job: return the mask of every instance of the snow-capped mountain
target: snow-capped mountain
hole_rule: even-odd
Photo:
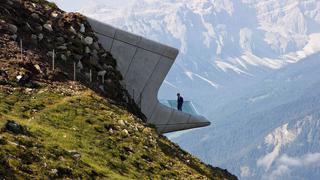
[[[106,1],[96,0],[94,5],[83,8],[81,12],[89,16],[152,39],[171,45],[180,49],[180,54],[177,62],[168,76],[159,96],[166,99],[170,91],[180,91],[188,97],[195,101],[200,98],[200,102],[208,100],[207,96],[212,96],[212,91],[226,87],[233,86],[241,79],[247,80],[274,69],[278,69],[288,64],[296,62],[310,55],[320,51],[320,27],[320,3],[315,0],[302,1],[298,0],[276,0],[262,1],[244,0],[240,1],[224,0],[199,0],[195,1],[181,0],[177,1],[167,0],[134,0]],[[202,87],[204,98],[193,96],[200,91],[196,87]],[[173,98],[175,93],[171,93]]]
[[[178,91],[182,93],[185,99],[192,100],[200,112],[207,116],[214,123],[211,127],[169,135],[172,139],[189,151],[215,166],[227,168],[241,179],[317,179],[320,175],[320,67],[320,0],[120,0],[116,1],[106,0],[92,0],[79,11],[89,16],[126,30],[170,45],[180,49],[180,54],[161,89],[159,99],[173,99]]]

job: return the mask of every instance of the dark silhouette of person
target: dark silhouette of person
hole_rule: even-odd
[[[183,101],[184,103],[183,98],[180,94],[181,93],[177,93],[177,109],[180,111],[182,111]]]

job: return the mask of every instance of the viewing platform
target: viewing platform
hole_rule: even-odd
[[[174,102],[168,101],[170,106],[167,106],[160,103],[157,97],[159,89],[175,60],[179,52],[177,49],[159,43],[145,38],[116,28],[106,24],[90,18],[87,18],[94,31],[99,39],[100,44],[117,60],[117,68],[121,73],[124,79],[123,79],[122,83],[136,103],[140,105],[142,113],[147,117],[147,123],[154,124],[160,133],[165,133],[206,126],[210,125],[210,122],[202,116],[197,115],[196,111],[193,111],[191,103],[186,102],[185,106],[185,111],[179,111],[171,104]]]

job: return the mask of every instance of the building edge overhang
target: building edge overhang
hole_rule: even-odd
[[[158,92],[166,76],[179,53],[178,49],[153,41],[143,37],[114,27],[91,18],[87,16],[87,19],[99,39],[99,43],[108,51],[112,54],[117,61],[118,69],[124,77],[123,83],[126,89],[138,105],[140,103],[142,113],[146,115],[147,119],[147,123],[154,124],[160,133],[166,133],[202,127],[209,126],[210,122],[205,117],[188,114],[162,105],[157,98]]]

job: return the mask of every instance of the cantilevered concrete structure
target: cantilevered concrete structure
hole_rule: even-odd
[[[100,42],[105,49],[110,52],[117,61],[118,69],[124,77],[123,84],[134,99],[136,103],[141,105],[141,109],[147,118],[148,122],[155,125],[160,133],[165,133],[188,129],[206,126],[210,125],[210,122],[201,116],[188,114],[163,105],[157,100],[158,91],[165,78],[176,58],[178,54],[178,50],[174,48],[158,43],[142,37],[113,27],[95,20],[88,18],[88,19]]]

